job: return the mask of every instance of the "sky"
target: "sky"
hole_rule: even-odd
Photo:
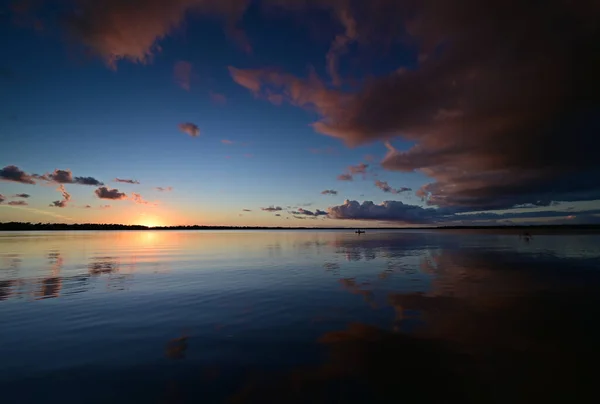
[[[353,0],[1,0],[0,5],[0,163],[0,221],[182,225],[370,227],[478,224],[600,223],[600,79],[600,7],[596,1],[537,1]]]

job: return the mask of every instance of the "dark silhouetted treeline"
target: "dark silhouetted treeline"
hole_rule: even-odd
[[[84,223],[80,224],[53,223],[9,222],[0,223],[0,231],[59,231],[63,230],[68,231],[131,230],[250,230],[353,230],[357,227],[271,227],[249,226],[203,226],[199,225],[181,226],[150,227],[141,225],[105,224]],[[368,230],[410,230],[427,229],[450,230],[524,230],[531,231],[535,230],[543,232],[568,231],[600,231],[600,225],[594,224],[588,225],[533,225],[511,226],[453,226],[431,227],[362,227],[359,229]]]

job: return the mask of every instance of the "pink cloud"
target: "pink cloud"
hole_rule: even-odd
[[[125,193],[121,192],[120,193],[118,189],[110,189],[106,187],[101,187],[95,190],[95,192],[96,196],[101,199],[120,200],[127,199],[127,195]]]
[[[10,201],[9,200],[8,205],[13,206],[26,206],[29,204],[25,201],[21,200],[17,201]]]
[[[216,93],[211,91],[209,94],[212,101],[217,104],[224,105],[227,103],[227,99],[225,95],[224,94]]]
[[[198,126],[196,124],[187,122],[188,123],[182,123],[178,125],[179,128],[182,132],[187,134],[192,137],[198,137],[200,134],[200,130]]]

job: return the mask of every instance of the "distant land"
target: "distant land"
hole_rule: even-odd
[[[0,231],[113,231],[117,230],[126,231],[155,230],[159,231],[176,230],[354,230],[359,227],[274,227],[254,226],[206,226],[200,225],[151,227],[140,225],[106,224],[82,223],[83,224],[51,223],[9,222],[1,222]],[[525,230],[530,231],[535,230],[545,232],[580,231],[589,232],[600,232],[600,225],[596,224],[560,225],[501,225],[491,226],[487,225],[477,226],[439,226],[385,227],[360,227],[363,230],[445,230]]]

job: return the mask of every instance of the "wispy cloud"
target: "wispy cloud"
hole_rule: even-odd
[[[353,180],[353,176],[350,174],[342,174],[337,176],[337,180],[344,181],[351,181]]]
[[[0,180],[16,182],[27,184],[35,184],[34,176],[26,173],[17,167],[18,166],[10,165],[0,169]]]
[[[329,189],[330,190],[325,190],[320,193],[323,195],[336,195],[339,193],[335,190]]]
[[[115,182],[131,184],[140,184],[140,182],[136,180],[128,179],[115,178],[114,181]]]
[[[279,206],[271,206],[264,208],[266,207],[261,208],[262,211],[273,212],[280,211],[284,210]]]
[[[396,189],[391,187],[387,182],[383,181],[376,180],[375,182],[375,186],[383,191],[387,193],[391,193],[398,194],[404,192],[411,191],[411,188],[403,187]]]
[[[368,165],[364,163],[361,163],[355,166],[349,166],[348,169],[349,173],[354,175],[359,174],[366,174],[368,166],[370,165]]]
[[[244,212],[250,212],[253,210],[247,209],[243,209]]]
[[[225,105],[227,103],[227,99],[225,95],[220,93],[212,92],[212,90],[209,94],[212,101],[217,104],[221,105]]]
[[[61,193],[63,199],[52,202],[52,203],[48,206],[53,207],[65,208],[70,200],[71,200],[71,196],[66,190],[63,184],[59,184],[61,185],[56,189]]]
[[[300,208],[296,211],[289,212],[294,215],[317,216],[323,216],[327,215],[327,212],[318,209],[314,211],[307,210],[302,208]]]
[[[177,85],[187,91],[190,91],[191,87],[191,83],[192,73],[193,67],[191,63],[186,61],[177,61],[174,66],[173,73],[174,79]]]
[[[170,187],[155,187],[155,191],[156,190],[160,192],[169,192],[173,190],[173,187],[169,186]]]
[[[187,134],[192,137],[198,137],[200,134],[200,130],[198,126],[196,124],[187,122],[188,123],[183,123],[179,124],[179,128],[182,132]]]
[[[222,138],[221,143],[228,145],[231,145],[235,143],[236,142],[227,139],[223,139]]]
[[[95,192],[96,196],[101,199],[120,200],[127,199],[127,195],[125,193],[121,192],[120,193],[118,189],[110,189],[106,187],[101,187],[95,190]]]
[[[9,200],[8,205],[15,206],[26,206],[29,204],[25,201],[21,200],[17,201],[10,201]]]
[[[133,192],[130,194],[130,198],[134,203],[139,204],[155,206],[158,204],[154,203],[144,200],[142,196],[138,193]]]

